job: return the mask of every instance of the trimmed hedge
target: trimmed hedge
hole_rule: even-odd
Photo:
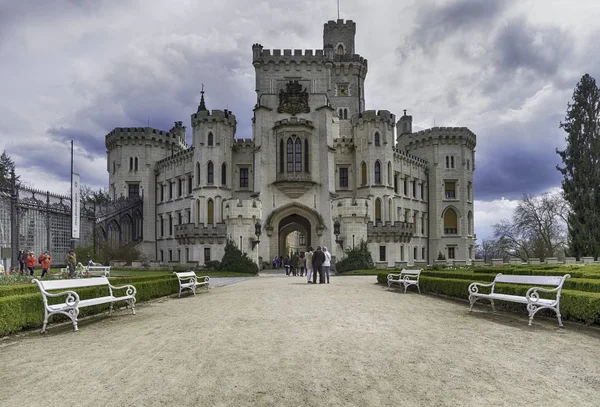
[[[5,335],[29,328],[40,328],[43,322],[44,312],[42,297],[36,284],[32,284],[36,292],[27,294],[0,297],[0,335]],[[114,280],[110,283],[118,287],[129,283],[124,280],[138,280],[133,283],[137,291],[136,296],[136,303],[147,301],[151,299],[178,293],[178,279],[168,276],[167,278],[157,277],[129,278]],[[76,290],[82,300],[107,295],[107,287],[89,287]],[[81,308],[79,316],[83,317],[104,312],[109,309],[109,303],[96,306]],[[70,321],[67,317],[60,315],[52,315],[49,320],[50,324],[57,322]],[[124,306],[126,302],[117,302],[116,307]],[[60,299],[53,299],[56,303]]]
[[[586,292],[563,288],[561,296],[561,314],[563,319],[581,322],[588,324],[600,324],[600,292]],[[468,290],[469,284],[478,279],[448,278],[431,277],[422,274],[420,280],[420,287],[423,292],[427,292],[467,300],[469,295]],[[496,284],[496,290],[501,293],[515,295],[524,295],[529,287],[524,285],[502,284]],[[503,301],[494,301],[497,308],[521,312],[526,312],[525,305]],[[378,283],[387,285],[387,273],[378,273],[377,278]],[[555,313],[550,310],[541,310],[542,315],[554,317]],[[579,280],[580,285],[591,284],[590,280]],[[490,304],[485,300],[481,300],[477,303]]]

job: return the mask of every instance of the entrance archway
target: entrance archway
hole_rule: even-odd
[[[284,256],[289,255],[293,252],[304,252],[311,244],[311,225],[309,220],[298,214],[292,214],[285,217],[278,223],[278,252]],[[297,239],[289,239],[291,236]]]

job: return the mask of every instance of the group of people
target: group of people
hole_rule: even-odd
[[[295,253],[291,256],[282,256],[273,258],[273,267],[278,269],[281,265],[285,268],[287,276],[296,276],[298,275],[302,277],[306,274],[308,284],[317,284],[317,274],[319,284],[329,284],[330,278],[331,256],[326,247],[317,246],[316,250],[311,247],[304,253]]]
[[[52,263],[52,258],[48,250],[42,253],[36,258],[32,251],[21,250],[18,254],[19,270],[20,274],[24,274],[28,273],[30,276],[34,276],[34,272],[36,265],[40,265],[42,269],[41,277],[47,276]],[[27,268],[27,272],[25,271],[25,267]]]

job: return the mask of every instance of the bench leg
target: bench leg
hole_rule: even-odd
[[[419,284],[418,283],[416,284],[418,291],[418,293],[421,294]]]
[[[113,309],[113,303],[110,303],[109,311],[109,315],[112,315]]]
[[[469,296],[469,298],[470,306],[469,311],[472,311],[473,306],[478,299],[478,298],[473,296]]]
[[[68,312],[68,315],[72,320],[74,328],[74,331],[77,332],[78,330],[78,317],[79,311],[76,307]]]
[[[496,312],[495,307],[494,301],[493,299],[490,300],[491,302],[492,311],[495,313]]]
[[[42,328],[41,333],[43,333],[47,332],[47,325],[49,317],[49,315],[47,310],[45,310],[45,315],[43,323],[43,327]]]
[[[136,314],[135,307],[135,301],[137,301],[133,298],[129,300],[128,299],[129,305],[130,305],[132,310],[132,314],[134,315]]]

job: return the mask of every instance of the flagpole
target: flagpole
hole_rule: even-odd
[[[73,207],[74,209],[73,188],[73,171],[74,167],[73,150],[73,140],[71,140],[71,151],[70,172],[70,188],[71,194],[70,192],[71,198],[71,217],[75,216],[74,215],[74,212]],[[73,234],[71,230],[71,244],[70,248],[74,250],[74,243]]]

